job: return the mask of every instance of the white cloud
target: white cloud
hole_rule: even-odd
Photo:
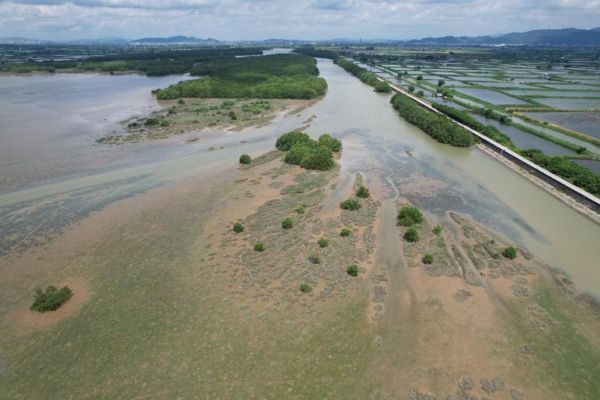
[[[84,38],[112,36],[133,37],[182,34],[223,39],[261,39],[273,37],[314,39],[340,37],[361,38],[411,38],[428,36],[489,34],[543,28],[576,27],[594,27],[600,19],[600,0],[549,0],[542,3],[536,0],[331,0],[97,0],[0,0],[0,36],[22,36],[55,39]]]

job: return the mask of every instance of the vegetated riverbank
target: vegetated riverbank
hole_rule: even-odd
[[[262,55],[262,48],[226,47],[186,49],[187,50],[170,49],[162,50],[142,48],[129,48],[124,51],[107,55],[95,55],[79,60],[9,63],[0,65],[0,72],[22,74],[36,72],[90,72],[123,73],[134,71],[146,74],[148,76],[163,76],[173,74],[182,74],[190,72],[196,64],[219,59],[233,58],[242,55]]]
[[[309,100],[277,99],[211,99],[184,98],[177,100],[165,100],[158,102],[163,109],[153,112],[147,116],[136,116],[123,122],[124,128],[123,133],[104,136],[96,140],[100,144],[117,144],[137,142],[146,140],[163,139],[178,135],[186,134],[186,141],[190,143],[202,140],[206,135],[205,130],[242,130],[249,127],[258,127],[267,125],[280,114],[296,114],[318,101],[318,99]]]
[[[414,226],[420,239],[412,244],[401,239],[409,228],[396,226],[397,209],[407,201],[397,198],[385,175],[371,169],[353,177],[350,186],[343,185],[340,167],[327,171],[309,171],[283,162],[281,152],[272,152],[235,171],[195,178],[161,188],[114,205],[82,222],[42,250],[31,250],[22,256],[0,259],[3,276],[0,306],[4,371],[0,376],[0,388],[10,399],[47,396],[49,386],[57,397],[150,397],[207,395],[220,398],[258,397],[265,398],[300,397],[363,398],[396,398],[429,393],[440,398],[463,393],[477,396],[508,395],[542,400],[551,396],[593,398],[600,390],[593,378],[599,358],[599,320],[586,306],[573,300],[578,295],[565,276],[549,270],[525,250],[518,250],[514,261],[501,255],[506,245],[464,216],[448,212],[441,233],[433,233],[434,222],[427,216]],[[23,316],[34,288],[51,281],[61,284],[74,276],[88,285],[90,295],[78,310],[44,326],[28,324]],[[357,200],[359,210],[341,210],[337,198]],[[371,190],[368,198],[355,196],[363,184]],[[422,263],[424,254],[432,254],[432,263]],[[241,223],[243,231],[234,232],[234,223]],[[359,276],[348,273],[356,263]],[[263,243],[263,251],[255,251],[257,241]],[[82,293],[74,287],[74,301]],[[291,218],[291,228],[281,225]]]

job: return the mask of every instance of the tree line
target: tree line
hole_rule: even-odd
[[[269,98],[308,99],[323,96],[327,89],[327,82],[318,76],[319,71],[313,58],[298,54],[280,54],[267,56],[234,58],[220,58],[201,63],[193,67],[191,72],[195,75],[208,75],[202,79],[183,81],[155,92],[157,98],[161,100],[185,97],[216,98]]]
[[[475,136],[449,119],[442,115],[434,113],[423,108],[414,101],[405,95],[401,94],[397,94],[392,97],[391,102],[393,106],[406,121],[417,126],[438,142],[458,147],[468,147],[473,145],[476,141]]]

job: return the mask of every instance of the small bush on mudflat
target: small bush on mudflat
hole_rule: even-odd
[[[159,120],[156,118],[149,118],[145,120],[144,125],[149,126],[157,125],[159,124]]]
[[[294,210],[299,214],[304,214],[305,210],[305,206],[303,205],[298,207]]]
[[[54,286],[48,286],[46,290],[37,289],[36,292],[34,302],[30,308],[32,311],[43,312],[56,310],[72,297],[73,293],[69,287],[65,286],[59,290]]]
[[[328,247],[329,243],[329,240],[323,237],[321,237],[318,241],[318,245],[322,248]]]
[[[419,209],[415,207],[411,206],[404,206],[399,211],[397,219],[398,225],[405,226],[411,226],[415,224],[421,223],[423,220],[423,216]]]
[[[242,154],[239,159],[239,162],[242,164],[250,164],[252,160],[251,161],[251,157],[247,154]]]
[[[415,242],[419,240],[419,236],[417,231],[414,227],[410,227],[405,233],[404,236],[403,236],[406,241],[411,242]]]
[[[346,237],[350,236],[351,232],[352,231],[348,228],[342,228],[340,232],[340,236],[345,237]]]
[[[291,229],[293,226],[293,221],[291,218],[287,218],[282,221],[282,228],[285,229]]]
[[[358,210],[362,207],[359,201],[355,199],[347,199],[340,203],[340,208],[344,209],[345,210],[352,210],[350,211]]]
[[[358,274],[358,267],[356,264],[352,264],[347,267],[347,273],[352,276],[356,277]]]
[[[320,264],[321,260],[320,255],[316,253],[312,253],[309,255],[309,259],[311,263],[316,264]]]
[[[262,252],[266,249],[266,245],[262,242],[259,241],[254,244],[254,250],[258,252]]]
[[[244,228],[242,224],[238,222],[233,225],[233,231],[236,233],[240,233],[244,231]]]
[[[281,151],[287,151],[291,149],[295,144],[303,143],[304,144],[311,142],[311,138],[306,133],[299,131],[292,131],[282,135],[277,139],[276,144],[276,148]]]
[[[300,291],[306,293],[308,293],[312,291],[312,287],[307,283],[302,283],[300,286]]]
[[[368,188],[362,185],[357,189],[356,196],[360,198],[367,198],[370,196],[370,192]]]
[[[513,247],[512,246],[504,249],[502,253],[504,257],[511,259],[515,259],[517,256],[517,250]]]
[[[422,262],[425,264],[432,264],[433,262],[433,255],[429,254],[425,254],[422,259]]]
[[[439,235],[442,231],[442,227],[438,225],[436,225],[432,230],[432,231],[435,235]]]

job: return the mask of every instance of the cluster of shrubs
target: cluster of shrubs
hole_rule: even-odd
[[[392,97],[391,102],[393,106],[404,119],[410,123],[420,128],[426,133],[438,142],[458,147],[468,147],[474,145],[476,141],[475,136],[462,127],[455,124],[455,123],[444,116],[425,109],[408,97],[402,94],[397,94]]]
[[[340,152],[342,148],[341,141],[328,134],[321,135],[317,141],[313,140],[306,133],[299,131],[291,131],[279,137],[276,143],[276,148],[286,153],[284,161],[289,164],[299,165],[306,169],[315,170],[328,170],[334,167],[333,152]]]
[[[422,214],[418,208],[411,206],[403,206],[400,210],[397,217],[397,225],[408,227],[408,228],[404,235],[404,240],[411,242],[415,242],[419,240],[418,232],[414,225],[420,224],[424,219]]]
[[[340,203],[340,208],[346,210],[350,210],[352,211],[361,209],[362,205],[359,200],[354,198],[350,198],[345,200]],[[368,188],[361,184],[355,193],[357,198],[367,198],[370,196],[370,192]]]
[[[355,210],[359,210],[362,206],[358,200],[353,198],[349,199],[347,199],[341,202],[339,207],[345,210],[349,210],[353,211]]]
[[[34,302],[30,308],[32,311],[43,312],[56,310],[72,297],[73,293],[71,289],[66,286],[60,289],[54,286],[48,286],[46,290],[37,289],[34,300]]]

